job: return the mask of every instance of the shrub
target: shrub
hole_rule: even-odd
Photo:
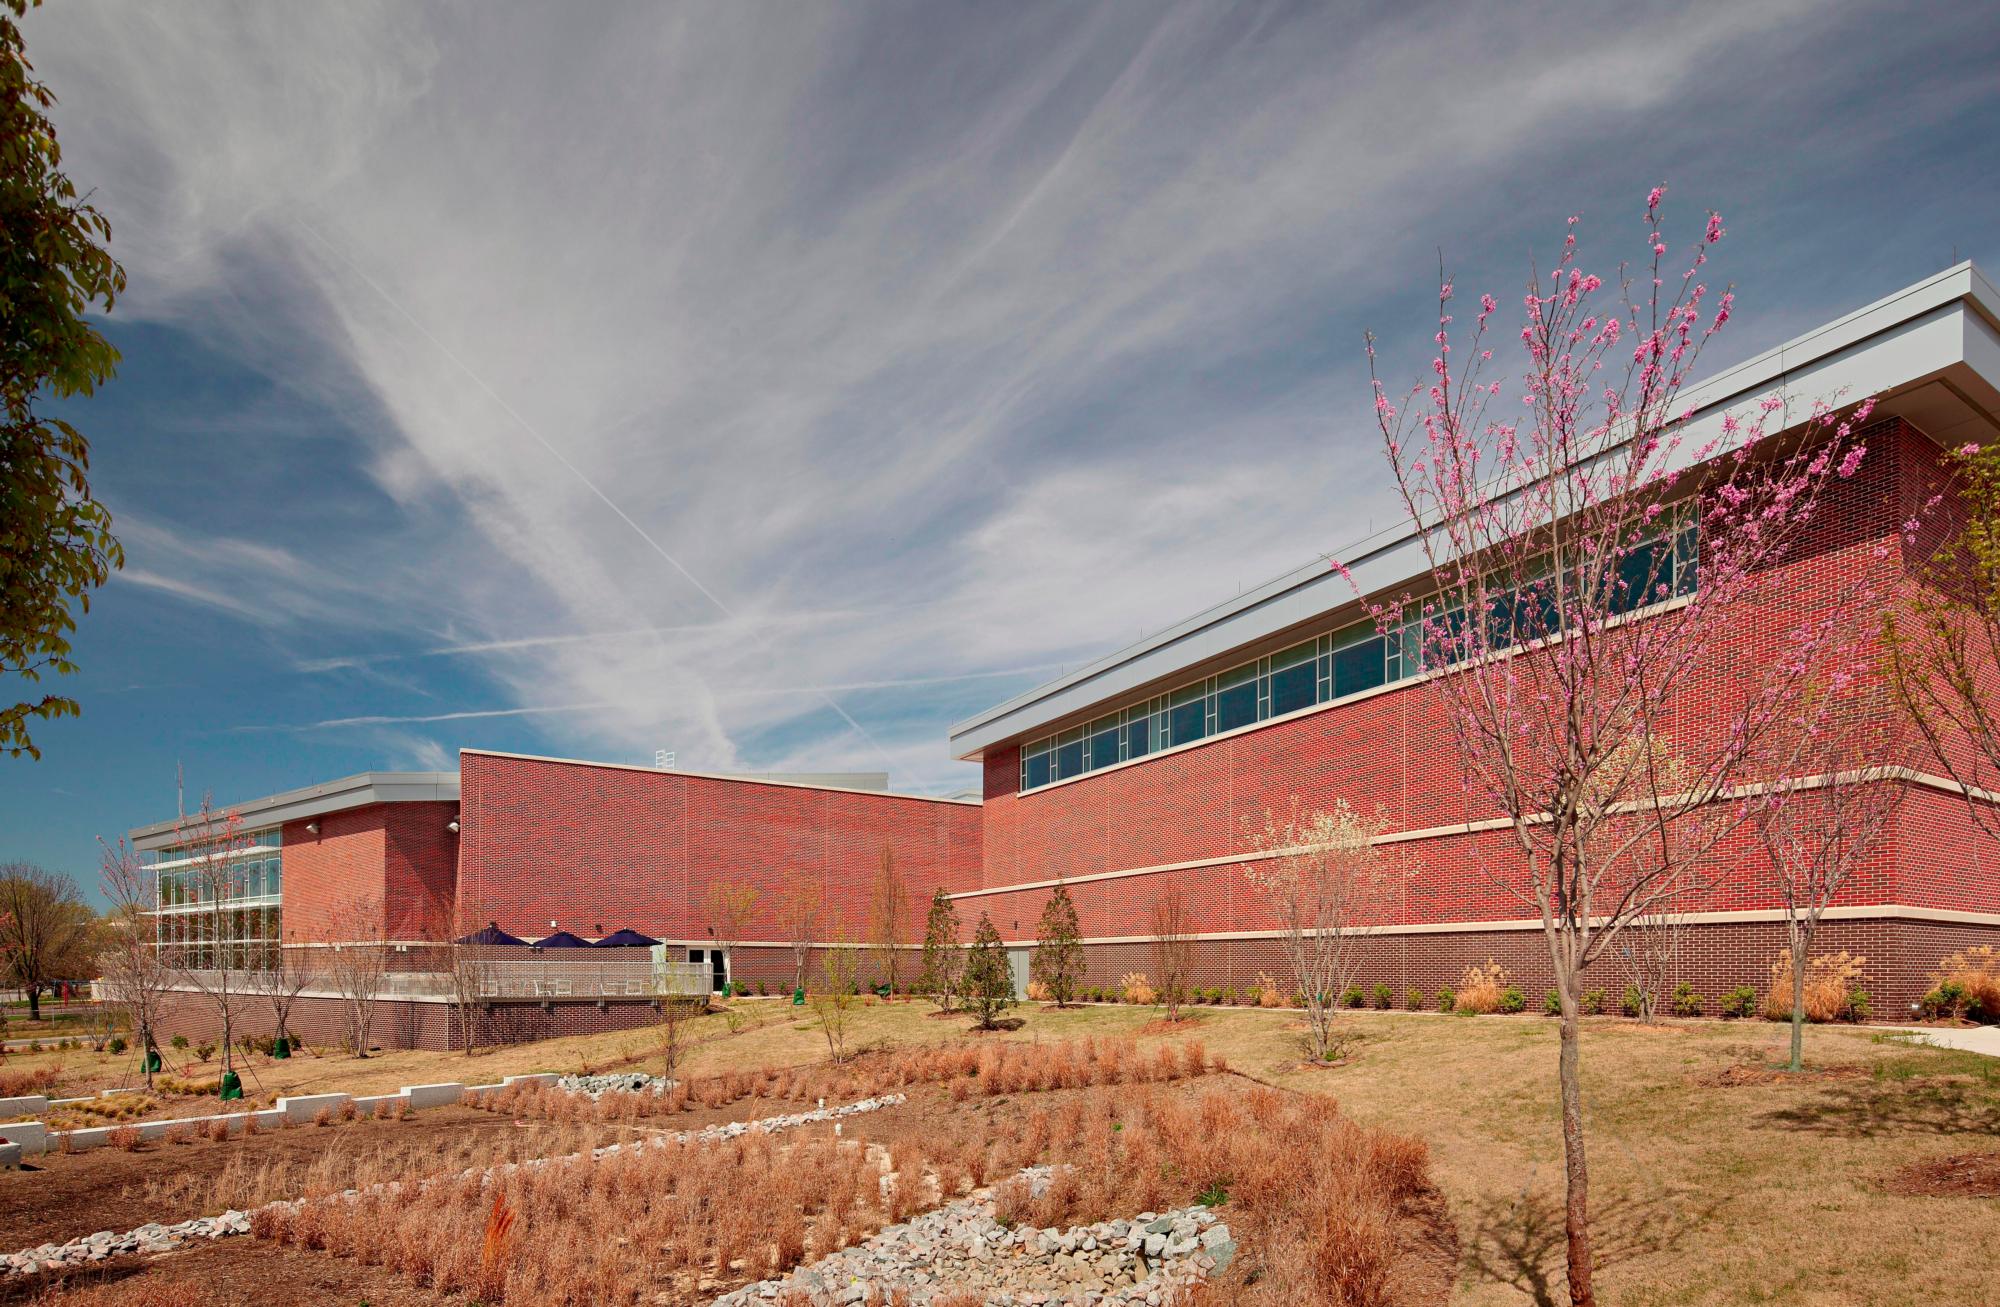
[[[132,1152],[137,1150],[142,1142],[143,1136],[138,1128],[128,1123],[113,1128],[106,1137],[107,1143],[123,1152]]]
[[[47,1093],[55,1087],[60,1077],[61,1067],[57,1065],[17,1071],[0,1070],[0,1097],[20,1097]]]
[[[1405,993],[1405,1007],[1411,1011],[1422,1011],[1427,1005],[1427,997],[1422,990],[1412,988]]]
[[[1698,1017],[1702,1015],[1705,1007],[1705,998],[1695,991],[1690,983],[1682,982],[1676,986],[1672,998],[1672,1010],[1676,1016],[1687,1017]]]
[[[1212,987],[1207,990],[1207,1001],[1212,1005],[1220,1005],[1225,1002],[1225,991],[1218,987]]]
[[[1378,983],[1373,990],[1373,1007],[1379,1010],[1388,1010],[1394,1006],[1394,995],[1392,987],[1385,983]]]
[[[218,1116],[209,1120],[202,1129],[204,1134],[211,1142],[225,1142],[231,1135],[231,1118],[227,1116]]]
[[[1723,995],[1720,1001],[1720,1014],[1726,1019],[1751,1017],[1757,1009],[1757,994],[1752,986],[1741,986]]]
[[[763,997],[768,996],[769,992],[768,985],[765,980],[760,979],[756,983],[756,992],[759,997]]]
[[[177,1051],[184,1052],[190,1047],[190,1042],[185,1034],[176,1034],[170,1039],[170,1045]]]
[[[326,1127],[332,1125],[334,1118],[333,1108],[324,1106],[317,1110],[312,1120],[312,1124],[316,1127]]]
[[[1803,997],[1806,1019],[1812,1023],[1851,1019],[1853,981],[1859,977],[1865,964],[1865,957],[1853,956],[1844,950],[1838,953],[1808,957]],[[1765,996],[1762,1012],[1767,1019],[1789,1021],[1792,1014],[1793,975],[1789,950],[1783,950],[1773,964],[1771,985]]]
[[[1342,1006],[1352,1009],[1364,1008],[1366,1001],[1366,997],[1361,985],[1352,985],[1341,994]]]
[[[1508,982],[1507,972],[1494,960],[1490,958],[1483,967],[1467,967],[1463,973],[1460,984],[1455,993],[1454,1011],[1472,1014],[1487,1014],[1499,1011],[1503,992]]]
[[[1026,996],[1030,1001],[1045,1002],[1051,1001],[1052,994],[1048,986],[1040,981],[1031,980],[1026,987]]]
[[[107,1043],[107,1051],[113,1055],[120,1055],[127,1051],[128,1044],[121,1036],[113,1036]]]
[[[1239,1002],[1239,993],[1233,985],[1222,990],[1222,1001],[1225,1005],[1236,1006]]]
[[[214,1041],[204,1041],[196,1046],[195,1051],[197,1060],[205,1064],[212,1059],[218,1049]]]
[[[1643,1010],[1644,996],[1636,985],[1627,985],[1621,997],[1619,1007],[1620,1013],[1627,1017],[1637,1018]]]
[[[1437,1011],[1444,1013],[1454,1012],[1456,997],[1453,990],[1447,986],[1442,986],[1437,992],[1436,999]]]
[[[1503,990],[1498,1001],[1498,1011],[1502,1013],[1515,1014],[1525,1010],[1527,1000],[1523,991],[1517,986],[1510,985]]]
[[[1856,1022],[1866,1021],[1871,1013],[1871,998],[1868,991],[1862,988],[1856,988],[1849,993],[1847,1012],[1844,1019]]]
[[[1259,972],[1256,988],[1258,1006],[1265,1008],[1276,1008],[1284,1006],[1284,999],[1274,979],[1267,973]]]
[[[2000,949],[1990,945],[1977,945],[1946,957],[1934,977],[1934,990],[1925,999],[1925,1008],[1932,1011],[1934,996],[1938,1001],[1933,1015],[1963,1018],[1984,1023],[2000,1022]]]
[[[1561,1016],[1561,998],[1558,991],[1550,990],[1545,994],[1545,998],[1542,1006],[1544,1014],[1550,1016]]]
[[[1158,1002],[1158,994],[1144,973],[1132,972],[1121,977],[1120,986],[1125,1002],[1148,1007]]]
[[[1601,1015],[1604,1009],[1605,999],[1605,992],[1601,989],[1592,989],[1584,992],[1580,1000],[1580,1010],[1583,1015]]]

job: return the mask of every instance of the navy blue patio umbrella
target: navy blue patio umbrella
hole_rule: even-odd
[[[649,947],[659,944],[659,940],[649,937],[629,928],[622,928],[596,941],[595,947],[603,948],[618,947]]]
[[[463,945],[498,946],[526,946],[526,941],[501,930],[494,921],[487,926],[467,936],[459,938],[456,943]]]
[[[586,940],[566,930],[561,930],[533,942],[535,947],[543,949],[558,948],[588,948],[592,945]]]

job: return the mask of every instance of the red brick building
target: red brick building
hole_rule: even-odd
[[[1176,881],[1198,907],[1198,983],[1241,987],[1278,968],[1272,914],[1245,872],[1264,814],[1344,801],[1387,822],[1378,846],[1390,888],[1371,912],[1360,967],[1363,984],[1432,992],[1492,957],[1536,999],[1552,983],[1538,915],[1486,869],[1519,859],[1491,812],[1469,808],[1439,692],[1400,641],[1382,637],[1357,600],[1421,591],[1426,573],[1416,536],[1405,531],[1351,550],[1353,583],[1317,562],[953,727],[953,755],[984,767],[984,885],[958,899],[962,914],[988,913],[1010,940],[1030,939],[1052,882],[1066,882],[1081,914],[1093,985],[1149,968],[1149,909],[1164,885]],[[1721,434],[1724,413],[1748,413],[1773,393],[1802,413],[1818,398],[1879,396],[1861,475],[1841,485],[1810,546],[1785,567],[1787,610],[1745,619],[1682,690],[1684,730],[1697,730],[1741,681],[1733,672],[1773,656],[1778,640],[1863,569],[1886,581],[1914,561],[1900,526],[1939,489],[1941,450],[2000,435],[2000,299],[1977,270],[1965,264],[1733,368],[1690,394],[1689,450]],[[2000,943],[2000,851],[1976,835],[1959,790],[1942,776],[1911,773],[1891,831],[1830,912],[1815,948],[1866,956],[1864,979],[1878,1016],[1908,1011],[1942,955],[1976,942]],[[1764,988],[1785,927],[1762,851],[1747,832],[1715,852],[1707,900],[1693,905],[1682,977],[1709,999],[1740,984]],[[1668,574],[1698,558],[1699,540],[1678,538]],[[1627,982],[1614,960],[1594,979],[1615,997]]]
[[[1414,536],[1389,534],[1366,543],[1348,581],[1316,562],[951,728],[952,754],[981,768],[983,802],[891,794],[871,780],[741,778],[465,751],[458,774],[373,774],[244,805],[245,822],[277,846],[283,890],[248,906],[281,907],[283,943],[305,950],[337,934],[359,900],[393,940],[425,941],[424,904],[452,897],[512,934],[535,940],[561,929],[594,938],[625,927],[659,940],[672,957],[714,963],[708,888],[736,884],[758,890],[757,909],[735,951],[732,979],[776,986],[793,976],[793,945],[778,909],[792,886],[812,885],[827,906],[819,938],[862,939],[879,860],[890,855],[909,889],[905,939],[920,939],[924,904],[939,885],[954,897],[966,932],[989,915],[1023,969],[1042,906],[1056,880],[1066,882],[1081,914],[1091,986],[1151,968],[1148,914],[1162,886],[1177,881],[1196,906],[1196,984],[1240,988],[1278,970],[1272,914],[1244,872],[1257,859],[1248,833],[1271,811],[1344,802],[1387,821],[1378,845],[1392,887],[1372,911],[1359,969],[1363,984],[1432,992],[1493,957],[1536,999],[1550,982],[1539,920],[1488,871],[1516,854],[1489,813],[1468,809],[1436,688],[1402,642],[1378,633],[1354,593],[1402,594],[1425,574]],[[1689,449],[1774,392],[1802,412],[1825,396],[1879,397],[1861,475],[1842,483],[1812,545],[1785,565],[1788,609],[1744,621],[1683,690],[1686,729],[1698,730],[1715,703],[1843,578],[1874,568],[1886,579],[1913,560],[1899,527],[1939,487],[1941,450],[2000,435],[2000,295],[1965,264],[1730,369],[1693,393]],[[1829,913],[1817,947],[1860,954],[1877,1015],[1907,1011],[1942,955],[1976,942],[2000,943],[2000,851],[1975,833],[1962,796],[1946,779],[1915,769],[1894,782],[1908,792],[1874,858]],[[1785,928],[1755,840],[1746,833],[1715,852],[1712,892],[1692,909],[1681,975],[1709,1000],[1740,984],[1764,988]],[[518,1038],[643,1021],[646,1002],[577,995],[495,1005],[493,1037]],[[447,1038],[437,1002],[412,995],[377,1038],[426,1042]],[[1667,543],[1673,569],[1695,569],[1701,542],[1687,531]],[[1595,982],[1615,995],[1626,983],[1614,957]],[[171,830],[134,832],[142,849],[170,845]],[[163,891],[162,919],[187,910]]]

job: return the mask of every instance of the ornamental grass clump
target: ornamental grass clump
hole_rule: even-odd
[[[1806,1019],[1812,1022],[1830,1022],[1850,1019],[1854,1012],[1854,982],[1862,973],[1866,959],[1843,951],[1809,957],[1805,975],[1804,1004]],[[1771,970],[1771,982],[1764,997],[1763,1014],[1769,1020],[1788,1021],[1792,1018],[1794,981],[1790,951],[1780,953]]]
[[[1458,987],[1454,992],[1454,1011],[1470,1014],[1490,1014],[1501,1010],[1510,984],[1508,972],[1490,957],[1484,966],[1469,967],[1464,970]]]
[[[1978,945],[1948,956],[1933,977],[1933,989],[1924,999],[1924,1010],[1928,1015],[1964,1019],[1985,1023],[2000,1022],[2000,950],[1991,945]]]

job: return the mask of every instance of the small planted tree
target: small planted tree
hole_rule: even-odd
[[[735,972],[733,965],[733,948],[747,930],[760,899],[759,891],[750,886],[716,883],[709,886],[705,895],[705,908],[717,944],[723,954],[725,975],[733,993],[736,989]]]
[[[921,962],[923,967],[916,987],[942,1011],[951,1011],[959,995],[966,954],[959,940],[959,921],[951,898],[941,885],[935,889],[928,914]]]
[[[1995,667],[2000,665],[2000,447],[1967,444],[1952,454],[1957,522],[1945,543],[1916,565],[1899,604],[1887,608],[1882,617],[1890,685],[1908,715],[1926,760],[1959,786],[1974,825],[1988,836],[2000,840],[2000,809],[1990,797],[2000,790],[2000,699],[1993,691]],[[1906,529],[1909,544],[1917,544],[1914,521]]]
[[[817,883],[801,878],[786,888],[779,905],[780,924],[791,947],[795,966],[794,990],[800,990],[806,986],[808,971],[813,951],[817,944],[824,905],[822,891]]]
[[[812,993],[811,1006],[815,1020],[828,1044],[830,1059],[836,1064],[844,1062],[848,1055],[847,1041],[852,1014],[858,1002],[856,990],[857,961],[856,950],[849,946],[836,944],[823,950],[820,959],[821,975],[819,984]]]
[[[1669,269],[1657,187],[1641,215],[1647,258],[1607,280],[1583,270],[1573,224],[1553,269],[1533,272],[1525,296],[1519,393],[1486,375],[1499,343],[1487,330],[1499,301],[1483,295],[1469,331],[1454,327],[1454,287],[1440,280],[1429,369],[1399,407],[1377,380],[1374,398],[1384,449],[1429,573],[1422,593],[1369,604],[1387,644],[1426,673],[1458,755],[1469,809],[1504,821],[1513,852],[1488,864],[1495,880],[1541,920],[1562,1016],[1557,1080],[1564,1141],[1566,1280],[1574,1307],[1595,1303],[1579,1023],[1587,971],[1635,918],[1693,876],[1731,874],[1706,863],[1720,841],[1749,817],[1738,788],[1763,779],[1765,737],[1846,654],[1846,633],[1870,605],[1889,563],[1813,594],[1806,612],[1784,565],[1802,554],[1832,486],[1856,473],[1866,451],[1856,436],[1871,406],[1790,413],[1786,394],[1772,393],[1720,416],[1712,441],[1684,446],[1690,409],[1682,391],[1705,343],[1731,318],[1733,295],[1713,295],[1700,272],[1724,228],[1713,213],[1680,276]],[[1754,627],[1777,657],[1729,661],[1732,633]],[[1694,685],[1704,686],[1700,729],[1683,729],[1681,704]]]
[[[1825,912],[1880,845],[1881,838],[1902,798],[1906,718],[1887,689],[1863,685],[1835,690],[1829,702],[1810,705],[1776,737],[1776,747],[1788,764],[1768,787],[1750,800],[1754,819],[1785,914],[1789,952],[1790,1071],[1803,1071],[1803,1033],[1807,1018],[1807,983],[1813,939]]]
[[[1271,907],[1280,933],[1288,982],[1305,1000],[1307,1053],[1317,1061],[1335,1050],[1335,1004],[1355,983],[1355,941],[1364,933],[1364,913],[1380,878],[1374,840],[1383,832],[1384,821],[1361,817],[1344,799],[1325,810],[1308,810],[1295,801],[1286,814],[1266,813],[1261,827],[1248,830],[1247,844],[1264,856],[1245,864],[1245,876]]]
[[[1177,1022],[1192,972],[1193,958],[1193,916],[1184,891],[1176,878],[1169,877],[1156,896],[1151,911],[1151,950],[1154,969],[1159,979],[1158,994],[1166,1009],[1166,1020]]]
[[[869,939],[876,966],[876,973],[892,995],[898,992],[898,968],[908,910],[907,889],[890,847],[885,843],[881,848],[871,898]]]
[[[1036,948],[1031,963],[1032,977],[1046,987],[1058,1008],[1067,1006],[1075,994],[1084,972],[1084,959],[1077,913],[1065,885],[1059,881],[1045,905],[1038,928]]]
[[[366,1058],[371,1041],[374,1011],[385,984],[388,952],[381,901],[371,896],[360,896],[344,904],[322,952],[329,979],[340,999],[342,1016],[342,1043],[354,1056]]]
[[[183,951],[180,981],[205,999],[216,1016],[220,1037],[223,1093],[233,1093],[235,1027],[255,997],[251,974],[262,967],[261,948],[245,940],[245,917],[233,904],[241,897],[237,857],[253,846],[236,811],[219,810],[206,794],[195,814],[180,817],[173,842],[193,859],[183,873],[189,880],[191,898],[200,906],[193,919],[200,940]]]
[[[996,1030],[998,1019],[1015,1001],[1013,978],[1006,951],[989,916],[982,914],[972,942],[967,949],[963,981],[966,1008],[975,1016],[977,1029]]]
[[[174,960],[163,952],[154,918],[149,915],[155,905],[152,873],[122,838],[114,845],[100,841],[102,852],[100,885],[111,906],[98,967],[115,1003],[126,1012],[142,1061],[147,1085],[150,1090],[158,1056],[156,1034],[166,995],[174,987]]]

